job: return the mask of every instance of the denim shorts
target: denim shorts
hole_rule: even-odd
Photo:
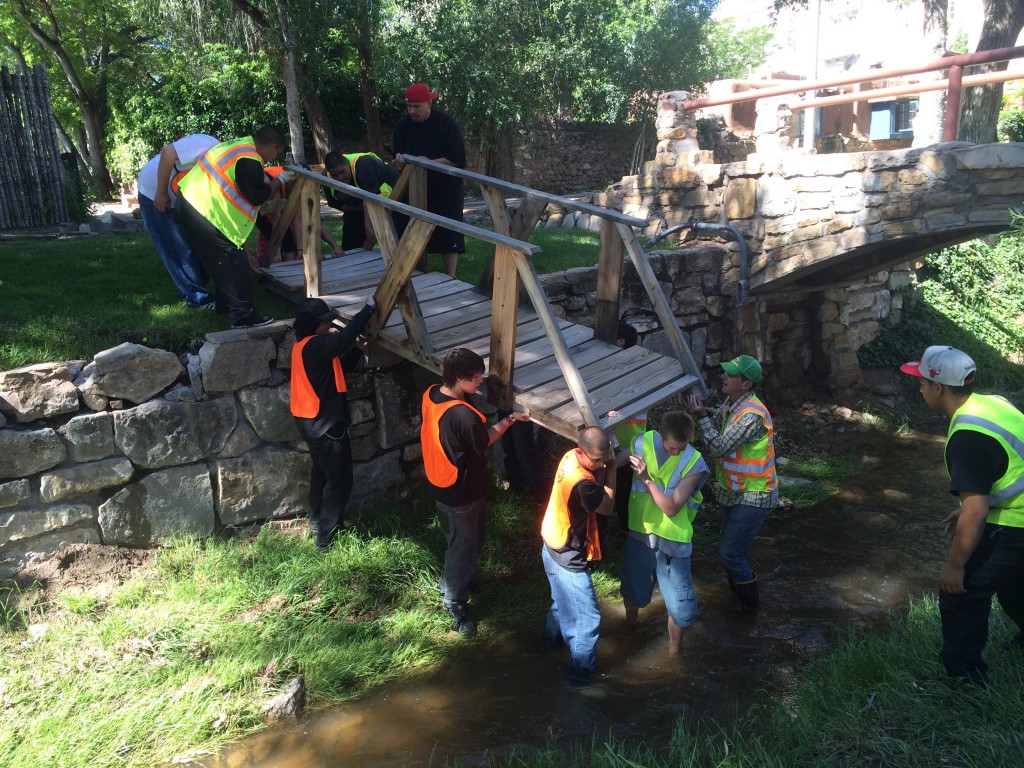
[[[643,542],[627,536],[624,547],[621,575],[621,595],[639,609],[650,603],[656,581],[669,613],[677,626],[688,627],[694,623],[697,611],[696,595],[692,580],[690,557],[670,557],[656,549],[652,549]]]

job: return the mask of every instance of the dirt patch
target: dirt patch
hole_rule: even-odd
[[[19,571],[14,579],[23,598],[31,596],[32,602],[49,602],[57,593],[80,594],[91,593],[101,597],[107,595],[126,581],[152,565],[156,550],[131,549],[108,545],[72,544],[58,550],[49,556]]]

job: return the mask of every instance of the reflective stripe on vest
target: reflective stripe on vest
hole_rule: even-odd
[[[629,529],[641,533],[654,534],[669,540],[688,543],[692,540],[693,532],[692,523],[703,497],[699,490],[689,497],[676,515],[670,517],[663,512],[635,473],[629,500]],[[672,496],[682,478],[686,476],[701,458],[701,454],[690,444],[677,456],[669,455],[663,465],[657,465],[657,447],[662,443],[659,433],[650,431],[634,439],[633,454],[642,456],[651,478],[666,495]]]
[[[721,486],[736,492],[766,492],[774,490],[777,485],[777,478],[775,469],[774,434],[772,419],[767,409],[754,394],[738,411],[729,414],[729,418],[723,428],[723,433],[733,423],[746,414],[753,413],[758,415],[766,429],[766,434],[757,441],[743,445],[734,453],[721,457],[716,464],[716,478]]]
[[[999,442],[1007,454],[1008,464],[1006,473],[993,484],[988,496],[990,507],[987,522],[1012,527],[1024,527],[1024,415],[1009,401],[999,396],[972,394],[967,401],[953,416],[950,423],[947,440],[956,432],[962,430],[971,430],[987,435]]]
[[[258,209],[247,200],[238,189],[235,180],[237,162],[241,159],[254,159],[262,165],[262,157],[257,153],[251,136],[216,145],[201,157],[196,164],[180,181],[179,192],[198,212],[238,247],[242,246],[252,230]]]
[[[440,389],[440,385],[432,385],[423,395],[421,409],[422,420],[420,434],[426,476],[431,485],[438,488],[448,488],[455,484],[458,477],[458,468],[451,461],[446,454],[440,440],[440,421],[445,412],[450,408],[456,406],[464,406],[477,415],[482,423],[487,418],[464,400],[452,399],[440,404],[434,403],[431,398],[431,392],[436,389]]]
[[[290,408],[292,415],[298,418],[315,418],[319,415],[320,405],[320,400],[313,387],[305,370],[302,355],[303,349],[314,336],[309,336],[294,344],[291,355]],[[336,356],[332,361],[336,390],[339,394],[347,391],[347,386],[340,360]]]
[[[353,186],[359,187],[356,175],[356,163],[360,158],[369,156],[383,163],[383,161],[374,153],[368,151],[363,153],[344,154],[343,156],[349,163],[351,171]],[[381,182],[379,194],[389,198],[393,189],[391,185],[385,182]]]
[[[542,538],[548,546],[559,552],[566,551],[571,545],[571,523],[568,503],[571,493],[578,483],[585,480],[596,481],[593,474],[580,465],[577,453],[578,449],[572,449],[564,455],[559,464],[550,498],[542,523],[541,530]],[[598,561],[602,557],[598,535],[597,512],[589,512],[586,519],[585,552],[587,561]]]
[[[620,423],[615,428],[615,435],[620,447],[624,449],[632,444],[636,437],[644,433],[647,428],[647,412],[641,412]]]

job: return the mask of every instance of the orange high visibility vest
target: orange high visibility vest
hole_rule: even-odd
[[[569,545],[570,527],[570,517],[568,503],[570,495],[577,484],[584,480],[596,481],[594,475],[580,464],[577,453],[578,449],[574,449],[567,452],[560,461],[556,474],[554,485],[542,523],[541,534],[544,541],[548,546],[557,551],[562,551]],[[586,560],[591,561],[599,561],[602,556],[598,534],[597,514],[593,512],[587,514],[586,527]]]
[[[755,396],[751,397],[737,412],[730,413],[725,428],[747,413],[756,413],[761,419],[766,429],[766,434],[759,440],[743,445],[734,453],[721,457],[716,464],[716,479],[722,487],[741,492],[770,492],[776,488],[777,481],[773,435],[774,431],[771,416],[764,404]]]
[[[461,405],[466,407],[478,416],[481,422],[486,422],[486,417],[464,400],[452,399],[438,405],[432,401],[430,395],[432,390],[439,389],[440,385],[432,385],[423,395],[421,409],[422,418],[420,436],[427,479],[436,488],[448,488],[455,484],[458,477],[458,469],[450,460],[446,454],[440,440],[440,421],[445,412],[452,407]]]
[[[315,418],[319,415],[320,400],[313,388],[306,373],[302,356],[302,351],[306,345],[315,336],[309,336],[294,344],[291,355],[290,408],[292,415],[298,418]],[[336,356],[332,362],[334,372],[336,391],[341,394],[347,391],[347,386],[340,360]]]

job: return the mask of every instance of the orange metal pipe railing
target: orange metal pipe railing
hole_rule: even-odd
[[[960,110],[961,92],[964,87],[983,82],[970,83],[970,78],[963,78],[963,67],[994,63],[1024,57],[1024,46],[948,56],[917,66],[878,70],[826,80],[806,81],[797,81],[792,85],[757,90],[756,95],[746,92],[720,97],[696,99],[685,102],[683,108],[689,110],[738,103],[859,83],[949,69],[949,74],[945,86],[948,93],[943,137],[944,141],[955,140]],[[879,92],[861,91],[848,101],[865,101],[876,97]],[[937,90],[923,85],[916,91]],[[794,109],[805,108],[812,104],[790,106]],[[1013,75],[1005,80],[1016,79]],[[1001,82],[999,79],[986,82]]]

